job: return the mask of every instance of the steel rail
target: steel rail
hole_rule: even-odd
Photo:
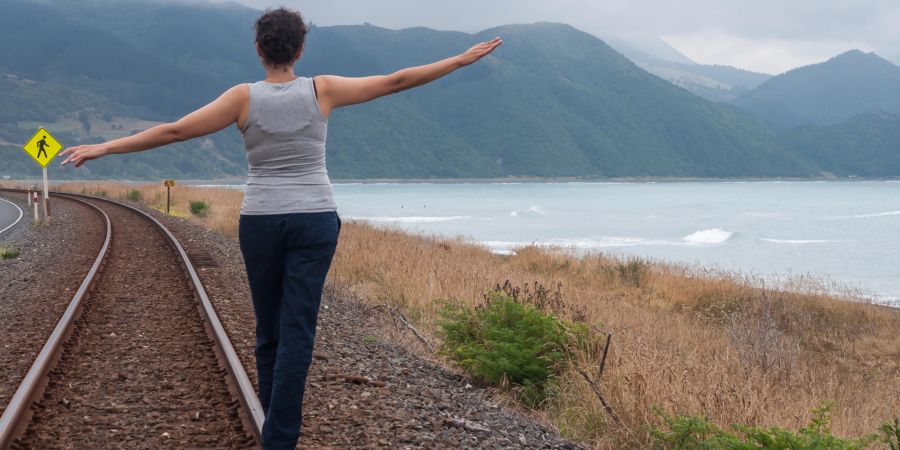
[[[224,329],[189,257],[175,236],[160,222],[150,214],[126,204],[109,199],[78,194],[56,193],[54,194],[87,204],[101,212],[107,221],[107,236],[101,253],[78,292],[69,308],[57,328],[63,327],[67,331],[61,334],[53,344],[49,340],[38,359],[48,350],[55,355],[43,362],[39,368],[37,359],[0,420],[0,449],[6,450],[11,446],[15,438],[24,432],[31,417],[30,405],[38,399],[47,383],[46,376],[57,360],[64,340],[71,332],[72,325],[80,309],[81,302],[92,285],[107,252],[111,239],[111,223],[105,212],[95,205],[80,199],[86,199],[105,202],[128,209],[156,226],[166,238],[172,248],[179,257],[179,261],[189,278],[208,333],[214,343],[215,351],[219,363],[227,372],[226,380],[229,390],[239,401],[242,407],[239,411],[243,424],[258,444],[264,418],[264,412],[251,382]],[[50,339],[57,335],[56,329]]]
[[[13,444],[15,439],[25,432],[32,415],[31,405],[41,397],[47,384],[49,373],[59,359],[65,342],[72,333],[76,319],[80,315],[83,303],[92,289],[109,250],[112,234],[112,227],[108,215],[99,208],[86,202],[82,202],[92,207],[100,213],[106,224],[106,234],[103,245],[91,268],[29,370],[0,417],[0,449],[9,449]]]

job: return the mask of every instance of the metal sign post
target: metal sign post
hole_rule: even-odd
[[[48,207],[49,191],[47,170],[46,166],[42,166],[43,184],[43,195],[42,200],[43,212],[45,224],[49,226],[50,222],[50,219]]]

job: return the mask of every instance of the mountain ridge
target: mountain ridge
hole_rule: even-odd
[[[736,99],[733,103],[785,128],[811,124],[824,125],[834,125],[869,111],[881,110],[893,113],[900,113],[900,67],[872,52],[867,53],[859,50],[850,50],[819,63],[794,69],[772,78]]]

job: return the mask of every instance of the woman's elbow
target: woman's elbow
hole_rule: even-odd
[[[387,89],[386,89],[389,94],[400,92],[412,88],[411,77],[401,71],[395,73],[388,77]]]
[[[189,138],[186,131],[183,126],[181,126],[176,122],[163,125],[163,134],[164,140],[170,143],[181,142],[186,140]]]

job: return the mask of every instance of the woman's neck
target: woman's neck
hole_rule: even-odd
[[[294,73],[293,65],[288,67],[278,67],[280,68],[265,67],[266,73],[265,81],[271,83],[282,83],[292,81],[298,77]]]

